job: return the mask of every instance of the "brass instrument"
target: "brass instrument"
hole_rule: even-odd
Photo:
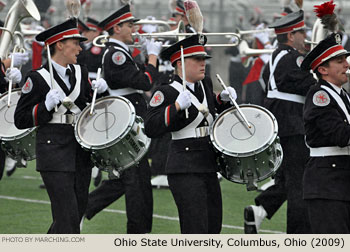
[[[264,54],[271,54],[276,49],[253,49],[249,47],[248,43],[244,40],[242,40],[239,45],[238,47],[240,55],[245,56],[250,56]]]
[[[13,36],[15,30],[19,22],[23,19],[27,17],[31,17],[38,21],[40,20],[40,14],[33,0],[17,0],[11,7],[6,17],[4,27],[1,28],[3,31],[0,38],[0,58],[3,59],[7,58],[9,46],[14,37]]]

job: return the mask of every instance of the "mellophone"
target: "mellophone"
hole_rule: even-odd
[[[266,109],[256,105],[241,105],[240,107],[252,128],[247,127],[237,109],[233,107],[226,110],[217,117],[210,128],[210,138],[219,156],[218,160],[222,175],[228,180],[236,183],[247,184],[247,190],[256,190],[256,183],[274,175],[281,164],[283,157],[283,152],[277,135],[278,131],[278,124],[273,114]],[[91,157],[96,166],[108,173],[110,178],[118,178],[122,171],[137,164],[148,151],[151,141],[145,134],[142,118],[136,115],[135,109],[131,102],[122,96],[108,96],[96,100],[93,114],[90,114],[90,103],[80,114],[74,128],[76,140],[83,148],[91,152]],[[35,159],[35,144],[36,128],[21,130],[17,129],[14,124],[14,112],[21,93],[21,89],[14,89],[11,96],[11,106],[7,107],[7,92],[0,96],[0,113],[2,124],[0,128],[0,134],[1,146],[7,154],[14,159],[18,160],[22,159],[31,160]]]

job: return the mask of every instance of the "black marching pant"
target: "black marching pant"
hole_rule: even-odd
[[[168,174],[168,183],[178,209],[178,211],[180,222],[181,233],[186,234],[201,234],[220,233],[222,225],[222,201],[220,185],[216,173],[202,173]]]
[[[53,221],[47,233],[59,234],[80,233],[80,222],[87,206],[89,187],[91,176],[91,169],[85,168],[77,168],[77,172],[63,172],[49,171],[45,172],[41,171],[40,173],[47,190],[51,203],[51,208]]]
[[[140,165],[129,168],[124,171],[119,179],[104,180],[100,186],[89,194],[88,206],[85,214],[87,219],[91,219],[96,214],[111,204],[125,194],[127,221],[127,234],[150,233],[152,229],[153,201],[152,188],[150,180],[151,179],[150,168],[148,164],[147,157],[145,157],[140,161]]]
[[[311,231],[308,215],[306,203],[303,199],[302,191],[302,185],[304,169],[309,156],[309,151],[305,144],[303,135],[297,135],[295,136],[281,137],[280,140],[283,151],[283,161],[275,176],[275,184],[259,195],[255,200],[256,205],[262,205],[268,214],[267,218],[271,218],[274,214],[286,200],[288,201],[287,210],[287,233],[310,233]]]
[[[0,146],[0,179],[1,181],[4,172],[5,166],[5,160],[6,156],[4,151],[3,151]],[[1,145],[1,141],[0,143]]]
[[[344,201],[324,199],[306,199],[311,227],[312,234],[350,234],[350,201]]]

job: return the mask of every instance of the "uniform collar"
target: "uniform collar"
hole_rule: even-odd
[[[53,67],[54,67],[56,71],[62,79],[64,79],[66,75],[66,70],[69,69],[71,70],[68,64],[67,68],[64,67],[60,65],[53,60],[52,61]]]
[[[119,40],[113,38],[109,38],[109,41],[110,43],[114,43],[119,45],[127,51],[129,52],[129,48],[128,45],[127,45],[123,42]]]

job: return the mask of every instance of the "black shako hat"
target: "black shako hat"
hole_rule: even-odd
[[[83,20],[78,19],[78,28],[80,32],[85,31],[98,31],[102,32],[102,28],[98,26],[99,22],[93,18],[87,17],[87,18],[86,22],[81,21]]]
[[[132,14],[130,10],[130,5],[126,5],[124,6],[112,14],[105,19],[101,21],[98,25],[99,27],[103,28],[103,30],[107,31],[113,27],[115,25],[125,22],[131,22],[129,21],[136,22],[140,20],[140,19],[135,18]]]
[[[169,60],[173,66],[175,62],[181,58],[181,47],[182,45],[183,49],[184,58],[188,57],[197,56],[202,56],[206,58],[212,58],[205,51],[204,45],[206,44],[207,40],[206,36],[202,35],[196,34],[182,40],[172,45],[161,52],[161,58],[164,60]]]
[[[80,39],[78,40],[83,41],[87,40],[87,38],[80,35],[78,30],[77,23],[78,23],[76,18],[71,18],[66,21],[62,23],[52,27],[38,34],[35,38],[37,41],[41,42],[45,42],[45,45],[51,45],[59,41],[70,38],[75,39]]]
[[[276,20],[276,21],[269,25],[269,28],[274,28],[277,35],[304,29],[305,28],[304,17],[304,13],[301,9],[300,11],[290,13]]]
[[[79,32],[88,31],[91,29],[80,19],[78,19],[78,27],[77,25]]]
[[[349,56],[350,52],[344,49],[342,45],[342,38],[340,34],[338,33],[332,33],[323,40],[317,44],[317,46],[307,54],[302,63],[301,66],[302,69],[307,70],[311,69],[314,71],[322,64],[328,60],[332,58],[337,57],[342,55],[346,55]]]

